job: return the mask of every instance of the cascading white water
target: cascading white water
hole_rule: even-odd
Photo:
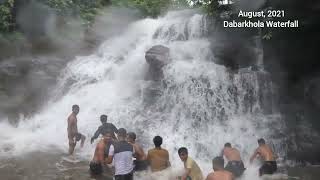
[[[257,145],[256,140],[261,136],[272,142],[278,153],[285,153],[282,143],[283,139],[276,136],[285,128],[281,119],[272,109],[272,86],[271,82],[260,77],[267,77],[267,73],[248,70],[231,73],[225,67],[215,64],[210,48],[210,42],[205,38],[206,30],[206,22],[203,16],[190,11],[169,12],[164,18],[155,19],[145,19],[131,24],[123,34],[106,40],[96,52],[89,56],[76,58],[62,71],[59,83],[51,101],[30,119],[22,119],[17,127],[13,127],[5,123],[0,123],[0,155],[15,156],[38,150],[47,152],[58,149],[66,152],[68,147],[66,127],[66,119],[70,112],[73,104],[80,104],[80,113],[78,117],[78,130],[90,138],[99,125],[99,115],[108,114],[110,122],[114,123],[117,127],[123,127],[138,134],[138,138],[145,148],[152,148],[152,138],[156,135],[161,135],[164,139],[163,147],[169,150],[173,166],[182,166],[176,151],[181,146],[188,147],[190,156],[194,157],[206,174],[211,170],[210,160],[219,154],[225,142],[230,142],[240,149],[246,161]],[[145,53],[148,49],[157,44],[161,44],[170,48],[172,62],[164,68],[164,80],[166,87],[161,88],[161,94],[153,105],[145,105],[143,99],[143,89],[149,82],[145,81],[144,77],[148,67],[145,60]],[[89,160],[95,147],[87,143],[83,150],[76,152],[81,156]],[[271,110],[267,113],[263,112],[267,106]]]

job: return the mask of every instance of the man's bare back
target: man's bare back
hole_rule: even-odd
[[[106,144],[104,139],[101,139],[98,143],[95,150],[93,160],[96,164],[97,163],[104,164],[105,160],[105,152]]]
[[[136,143],[131,143],[134,148],[135,152],[136,158],[138,161],[142,161],[146,160],[146,153],[145,155],[144,151],[140,145]]]
[[[259,147],[257,149],[258,154],[262,157],[264,161],[275,161],[275,159],[274,154],[272,150],[269,146],[265,144],[266,145],[262,145]]]
[[[234,178],[232,174],[233,173],[228,172],[230,171],[222,170],[218,170],[220,171],[216,171],[211,173],[207,176],[206,180],[234,180]]]
[[[223,151],[224,156],[226,157],[228,161],[241,161],[240,153],[237,149],[233,148],[225,147]]]
[[[275,160],[276,158],[271,148],[267,145],[266,144],[264,139],[262,138],[257,140],[259,141],[258,142],[259,146],[255,151],[253,155],[251,156],[250,160],[251,164],[255,158],[259,155],[264,161],[262,166],[259,169],[259,175],[261,176],[265,174],[272,174],[277,171],[277,164]]]

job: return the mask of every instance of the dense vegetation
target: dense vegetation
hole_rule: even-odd
[[[89,27],[94,20],[96,15],[104,8],[111,5],[120,7],[124,7],[138,9],[143,17],[156,17],[164,13],[171,8],[177,9],[186,7],[197,6],[204,6],[209,14],[215,10],[212,9],[216,8],[217,2],[216,0],[149,0],[26,0],[22,1],[14,0],[2,0],[0,3],[0,33],[4,33],[16,31],[19,31],[16,20],[17,12],[29,3],[33,2],[42,4],[47,6],[51,9],[58,15],[62,17],[79,17],[83,22],[82,24]]]

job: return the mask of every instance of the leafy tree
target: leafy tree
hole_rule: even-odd
[[[207,14],[211,16],[217,15],[216,14],[218,10],[219,4],[219,0],[190,0],[190,2],[194,5],[192,6],[198,7],[202,7]]]
[[[147,16],[155,18],[156,17],[164,13],[170,9],[168,8],[173,8],[178,9],[184,7],[189,7],[190,5],[188,0],[111,0],[112,5],[124,7],[135,8],[139,10],[142,14],[142,15],[146,17]]]
[[[6,0],[1,4],[0,5],[0,32],[8,32],[13,24],[12,23],[12,9],[14,5],[14,0]]]

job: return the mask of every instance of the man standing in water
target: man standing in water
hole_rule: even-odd
[[[108,116],[106,115],[102,115],[100,116],[100,120],[102,124],[103,125],[99,126],[99,127],[94,134],[94,135],[91,139],[91,144],[93,143],[96,138],[98,138],[98,137],[101,133],[102,135],[106,132],[111,132],[113,139],[116,139],[116,137],[114,133],[118,133],[118,129],[111,123],[107,123]]]
[[[146,156],[142,148],[139,144],[137,144],[135,140],[136,140],[136,134],[133,132],[131,132],[127,134],[127,139],[128,143],[129,143],[133,146],[135,153],[136,160],[134,162],[135,167],[134,168],[135,171],[140,171],[147,170],[148,164],[146,160]]]
[[[90,163],[90,170],[93,175],[101,175],[103,172],[103,168],[105,164],[105,158],[109,155],[104,153],[106,153],[105,149],[109,142],[112,141],[112,135],[110,132],[106,132],[103,137],[99,142],[96,147],[94,154],[94,156],[91,162]]]
[[[239,151],[235,148],[232,147],[230,143],[226,143],[222,152],[222,153],[226,158],[228,161],[228,162],[225,168],[226,170],[231,172],[236,177],[238,177],[242,175],[244,171],[245,170],[244,165],[241,159]]]
[[[153,140],[155,147],[154,149],[150,149],[148,152],[147,159],[150,165],[152,172],[162,171],[162,170],[166,169],[171,166],[169,159],[169,154],[167,150],[161,147],[163,140],[161,136],[155,136],[153,139]]]
[[[264,161],[263,165],[260,167],[259,171],[259,175],[261,176],[265,174],[273,174],[277,169],[277,163],[276,163],[274,154],[272,150],[269,146],[265,144],[265,140],[262,138],[257,140],[259,141],[258,142],[259,146],[255,151],[253,155],[252,155],[250,159],[250,163],[252,163],[254,159],[255,159],[257,155],[260,155]]]
[[[80,109],[78,105],[73,105],[72,108],[72,113],[69,115],[68,120],[68,127],[67,127],[69,143],[69,154],[72,155],[74,151],[77,141],[80,141],[81,139],[81,148],[83,147],[85,139],[85,136],[78,132],[77,123],[77,114],[78,114]]]
[[[214,172],[212,172],[207,176],[206,180],[234,180],[234,176],[228,171],[224,169],[224,161],[223,157],[215,157],[212,162],[213,166],[213,168]]]
[[[204,180],[202,172],[198,165],[192,158],[188,156],[188,152],[187,148],[183,147],[182,147],[178,149],[178,153],[181,160],[183,161],[185,169],[185,172],[181,178],[181,180],[190,180],[191,177],[191,180]]]
[[[114,160],[115,172],[115,180],[133,180],[133,162],[132,157],[133,159],[134,150],[133,146],[126,141],[127,132],[124,128],[120,128],[118,131],[118,141],[113,144],[111,144],[106,162],[107,164],[111,164]]]

